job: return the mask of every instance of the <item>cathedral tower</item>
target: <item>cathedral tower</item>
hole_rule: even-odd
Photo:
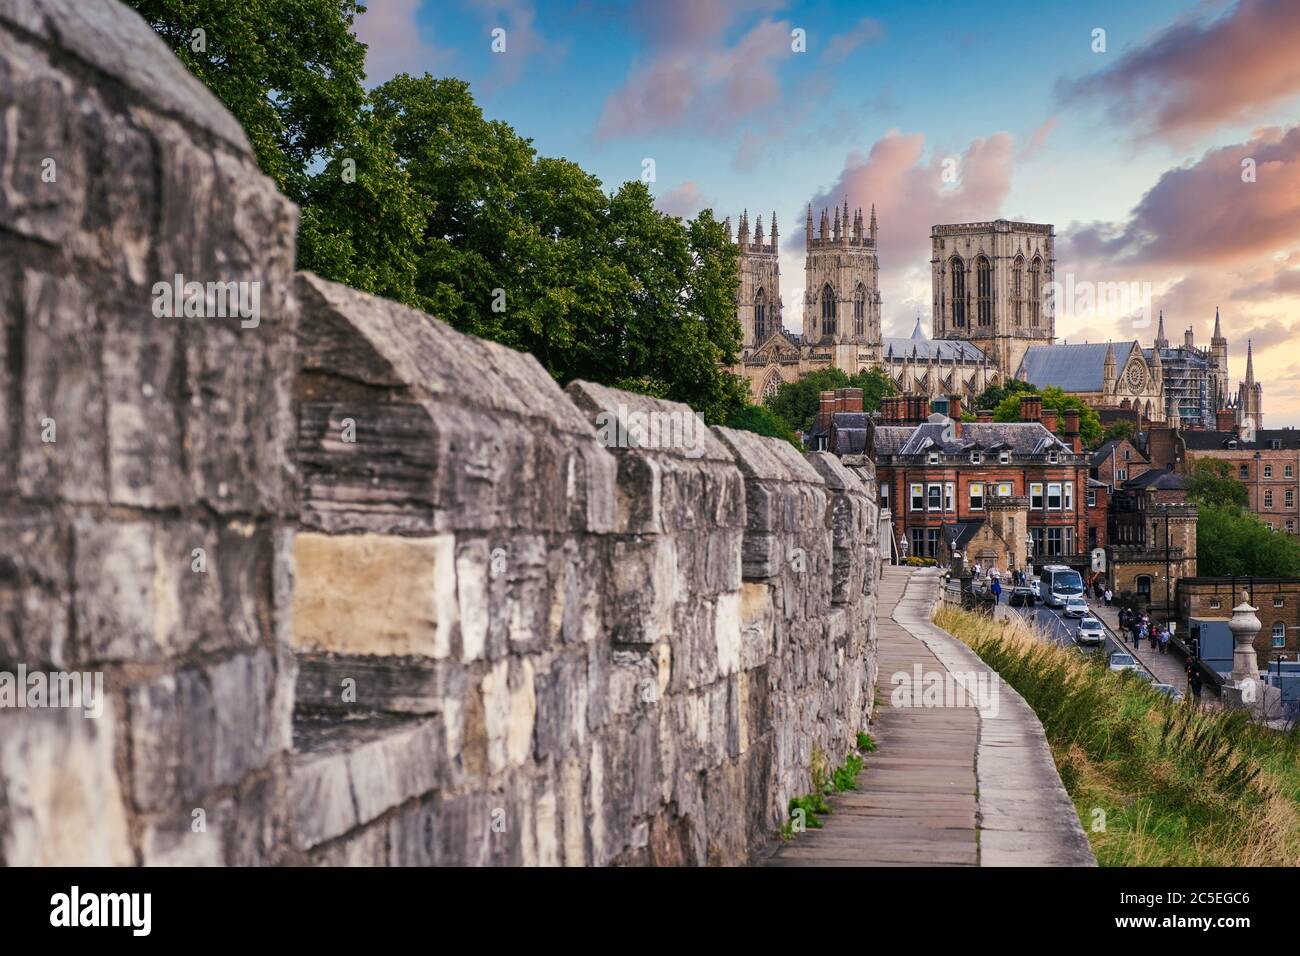
[[[1254,429],[1263,428],[1262,397],[1262,384],[1256,382],[1253,369],[1253,354],[1250,340],[1248,340],[1246,373],[1244,381],[1239,385],[1238,397],[1236,409],[1236,420],[1238,425],[1253,424]]]
[[[873,205],[868,224],[860,207],[851,215],[847,201],[835,210],[833,224],[826,209],[820,214],[820,234],[814,237],[812,211],[809,205],[806,223],[806,252],[803,338],[806,345],[817,346],[867,345],[873,348],[878,358],[881,336],[881,301],[878,284],[877,223]]]
[[[738,237],[740,283],[737,293],[737,317],[742,327],[742,349],[757,349],[775,333],[782,330],[782,302],[780,292],[777,219],[774,211],[771,218],[770,238],[765,237],[761,215],[757,219],[751,238],[747,209],[741,214]],[[732,238],[729,217],[725,224],[728,241]]]
[[[932,227],[933,330],[935,339],[958,339],[970,341],[989,355],[1004,379],[1014,375],[1026,350],[1032,345],[1051,344],[1055,339],[1054,284],[1054,229],[1052,225],[999,220],[993,222],[941,225]]]

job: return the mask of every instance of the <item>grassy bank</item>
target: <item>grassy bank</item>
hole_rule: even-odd
[[[1073,649],[1049,644],[1023,620],[999,621],[970,612],[944,608],[935,622],[968,644],[1033,706],[1045,729],[1061,777],[1073,801],[1101,866],[1248,866],[1300,864],[1300,737],[1256,727],[1239,712],[1209,711],[1169,700],[1136,679],[1109,672],[1101,655],[1086,657]]]

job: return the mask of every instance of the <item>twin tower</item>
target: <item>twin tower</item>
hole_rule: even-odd
[[[805,229],[806,255],[802,345],[808,347],[846,345],[878,345],[881,341],[881,301],[878,282],[877,225],[874,206],[867,221],[860,207],[851,214],[847,202],[842,207],[821,210],[819,230],[814,234],[813,210],[809,205]],[[737,313],[743,332],[743,349],[760,349],[774,334],[783,333],[778,256],[778,228],[775,212],[770,221],[770,234],[765,237],[761,215],[757,220],[751,237],[747,211],[740,216],[738,237],[740,274]],[[731,227],[729,218],[725,224],[729,240]]]

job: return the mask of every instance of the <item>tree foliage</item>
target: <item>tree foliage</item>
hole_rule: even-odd
[[[870,368],[851,377],[841,369],[831,366],[811,373],[796,381],[783,383],[774,394],[767,399],[765,404],[793,430],[806,432],[811,429],[820,406],[820,392],[849,387],[863,389],[863,410],[869,412],[879,408],[883,397],[894,393],[894,384],[882,369]]]
[[[463,81],[402,74],[367,92],[363,86],[365,49],[352,32],[353,21],[365,8],[355,0],[270,0],[242,5],[216,0],[130,0],[186,64],[244,124],[262,168],[302,208],[298,265],[333,280],[422,309],[463,331],[531,352],[561,384],[581,377],[686,402],[715,424],[748,403],[747,385],[723,368],[736,362],[742,338],[734,303],[739,281],[736,251],[709,210],[688,222],[657,211],[645,183],[629,182],[612,191],[571,161],[543,157],[506,123],[486,118]],[[206,51],[193,50],[190,31],[198,24],[206,31]]]
[[[1201,506],[1216,505],[1244,509],[1248,502],[1247,488],[1232,476],[1232,470],[1229,462],[1210,459],[1199,459],[1194,462],[1188,477],[1188,499]]]
[[[1104,444],[1109,441],[1122,439],[1133,440],[1136,435],[1136,429],[1133,421],[1126,419],[1119,419],[1106,426],[1098,444]]]
[[[1264,576],[1300,576],[1300,546],[1292,536],[1274,531],[1254,515],[1230,504],[1209,504],[1199,507],[1197,533],[1198,573],[1207,576],[1249,575]]]
[[[1081,444],[1087,448],[1096,447],[1101,442],[1102,430],[1099,415],[1081,399],[1074,395],[1066,393],[1058,386],[1050,386],[1041,390],[1027,383],[1021,383],[1022,387],[1005,395],[994,409],[994,420],[1001,422],[1015,422],[1020,420],[1020,399],[1023,394],[1038,394],[1042,396],[1044,410],[1055,410],[1059,417],[1068,411],[1079,412]]]
[[[990,385],[976,398],[974,404],[976,409],[997,409],[1007,397],[1028,393],[1034,394],[1038,392],[1037,388],[1029,383],[1018,379],[1010,379],[1003,383]]]
[[[725,423],[728,427],[750,431],[762,435],[786,440],[802,451],[802,444],[787,422],[766,406],[749,404],[733,411],[728,417]]]

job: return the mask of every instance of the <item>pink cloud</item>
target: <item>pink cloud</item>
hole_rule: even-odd
[[[1300,126],[1284,131],[1273,129],[1261,130],[1249,142],[1208,150],[1198,161],[1166,171],[1140,201],[1127,223],[1094,223],[1072,227],[1066,240],[1074,253],[1082,257],[1107,257],[1124,263],[1141,265],[1227,263],[1241,261],[1289,248],[1300,239]],[[1243,181],[1243,161],[1253,161],[1256,181]]]
[[[1300,4],[1292,0],[1241,0],[1230,12],[1214,20],[1183,18],[1143,46],[1125,53],[1112,65],[1090,75],[1058,84],[1058,93],[1065,102],[1097,100],[1107,103],[1110,116],[1120,123],[1136,125],[1156,136],[1180,141],[1196,133],[1244,120],[1300,91]]]
[[[697,183],[693,181],[685,181],[669,189],[655,201],[657,208],[665,214],[688,219],[693,217],[702,209],[711,204],[703,195]]]
[[[535,5],[529,0],[463,0],[466,7],[476,12],[485,29],[484,44],[488,44],[491,37],[490,31],[499,28],[505,31],[505,51],[492,56],[490,61],[493,69],[491,82],[499,87],[518,82],[529,60],[541,56],[554,65],[564,59],[568,52],[568,42],[551,39],[545,36],[536,25],[537,13]]]
[[[838,64],[848,59],[853,52],[863,45],[877,40],[883,37],[884,29],[880,22],[871,18],[863,18],[850,31],[834,36],[827,45],[822,58],[823,62],[829,64]]]
[[[443,69],[451,57],[451,51],[438,48],[422,39],[418,16],[422,0],[384,0],[380,3],[371,3],[355,23],[355,35],[367,45],[366,68],[368,81],[373,84],[381,83],[400,73],[406,72],[418,75]]]
[[[848,201],[851,208],[875,204],[881,232],[881,244],[893,261],[910,265],[929,260],[931,227],[940,223],[977,221],[996,217],[1010,189],[1013,160],[1013,139],[1005,131],[972,141],[956,161],[956,183],[944,181],[945,157],[933,154],[926,158],[924,134],[904,134],[894,129],[875,142],[868,153],[851,152],[835,184],[813,198],[814,209]]]
[[[607,99],[597,131],[597,139],[604,140],[685,126],[700,129],[732,128],[778,99],[781,90],[775,67],[791,55],[789,22],[764,19],[750,29],[730,48],[721,42],[719,33],[729,21],[720,5],[706,2],[699,11],[685,11],[682,4],[667,4],[668,20],[679,27],[674,33],[657,22],[652,35],[663,45],[651,44],[651,54],[633,68],[624,84]]]

